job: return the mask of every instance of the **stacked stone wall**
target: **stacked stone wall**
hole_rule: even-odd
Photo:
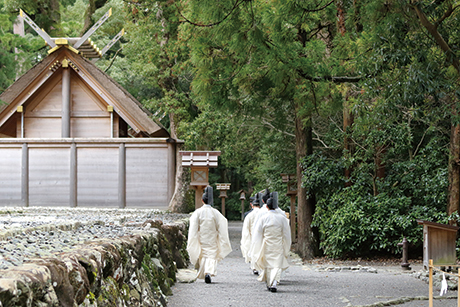
[[[140,227],[131,231],[131,235],[117,238],[93,240],[74,247],[71,251],[56,254],[50,257],[33,258],[21,265],[12,267],[5,270],[0,270],[0,307],[28,306],[32,307],[59,306],[67,307],[106,306],[167,306],[167,296],[172,294],[171,287],[176,281],[176,272],[178,268],[184,268],[188,262],[188,255],[185,249],[187,240],[188,220],[184,219],[173,223],[164,224],[160,221],[152,220],[147,221]]]

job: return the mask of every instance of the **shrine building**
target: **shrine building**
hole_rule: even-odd
[[[177,146],[181,141],[172,139],[167,131],[134,97],[94,64],[94,60],[101,57],[114,41],[101,52],[88,38],[101,23],[102,19],[82,38],[52,38],[35,26],[28,16],[21,12],[23,17],[47,42],[50,48],[47,57],[28,71],[0,95],[0,195],[0,206],[37,206],[151,208],[167,209],[175,188]]]

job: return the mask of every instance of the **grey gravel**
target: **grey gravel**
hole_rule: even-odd
[[[165,224],[170,223],[188,217],[188,214],[174,214],[153,209],[122,209],[39,207],[29,207],[25,208],[15,207],[2,207],[0,211],[0,269],[7,269],[13,266],[19,266],[32,258],[53,256],[53,254],[71,251],[75,246],[92,240],[104,238],[114,238],[129,235],[133,229],[150,226],[142,226],[146,220],[160,220]]]

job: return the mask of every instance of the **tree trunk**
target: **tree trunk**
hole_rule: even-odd
[[[176,170],[175,189],[170,201],[169,206],[169,211],[174,212],[181,213],[186,212],[187,205],[185,202],[185,195],[187,191],[188,187],[188,183],[184,182],[186,181],[183,170],[182,165],[181,157],[179,153],[180,148],[180,144],[176,143]],[[170,125],[170,134],[171,138],[177,140],[177,135],[175,122],[174,117],[174,113],[169,113]]]
[[[304,157],[313,153],[312,146],[312,135],[311,118],[308,122],[307,128],[303,126],[302,119],[298,115],[298,110],[296,110],[295,130],[296,140],[296,159],[297,165],[296,169],[297,181],[297,187],[298,207],[297,211],[298,231],[297,252],[302,259],[312,259],[318,254],[319,248],[319,237],[318,230],[312,227],[312,223],[316,205],[316,200],[314,194],[307,196],[306,189],[302,187],[302,177],[303,169],[301,165],[301,162]]]
[[[380,193],[379,192],[377,188],[377,180],[383,180],[385,177],[385,173],[386,169],[385,164],[383,161],[383,157],[386,151],[385,147],[383,146],[377,145],[376,147],[376,151],[374,159],[375,168],[375,172],[373,178],[373,195],[376,196]]]
[[[460,125],[451,126],[450,146],[449,163],[448,167],[449,187],[449,198],[447,208],[447,214],[451,214],[454,212],[459,210],[460,179],[460,164],[459,166],[460,158]]]

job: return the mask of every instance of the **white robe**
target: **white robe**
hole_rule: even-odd
[[[187,250],[189,254],[191,263],[198,269],[197,278],[204,279],[206,273],[212,276],[216,275],[217,267],[217,263],[230,253],[232,250],[228,234],[228,226],[227,219],[217,210],[208,205],[204,205],[192,214],[190,221],[187,246]]]
[[[273,210],[271,210],[260,217],[256,223],[254,230],[252,242],[253,247],[252,249],[251,259],[255,265],[255,269],[259,271],[259,281],[265,281],[268,286],[272,286],[274,281],[280,281],[282,271],[286,270],[289,266],[287,259],[289,255],[291,243],[291,236],[289,224],[287,218]]]
[[[266,204],[263,204],[261,208],[255,213],[254,222],[251,235],[251,244],[250,248],[248,252],[248,257],[249,259],[253,259],[253,254],[257,253],[257,250],[254,249],[254,245],[252,242],[253,239],[256,231],[255,226],[261,217],[269,211]],[[255,263],[254,261],[251,261],[251,269],[256,270]]]
[[[246,263],[250,262],[251,261],[250,257],[249,252],[251,245],[253,229],[257,215],[257,214],[260,209],[259,207],[254,207],[252,211],[245,217],[242,230],[241,246],[241,251]]]

